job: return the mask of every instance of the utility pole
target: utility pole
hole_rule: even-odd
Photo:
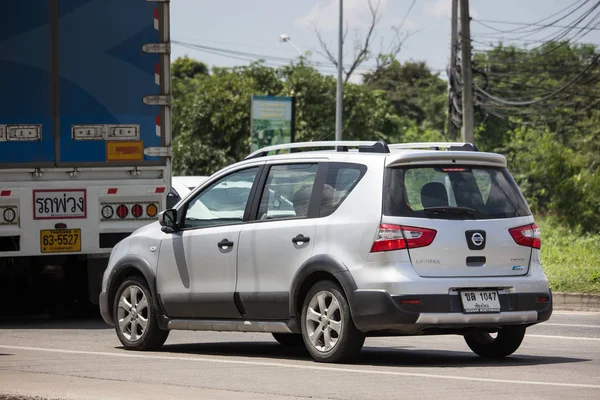
[[[339,22],[338,45],[337,77],[336,104],[336,120],[335,137],[336,141],[342,141],[342,107],[343,85],[342,77],[343,67],[343,0],[339,0]]]
[[[474,143],[474,120],[473,97],[472,71],[471,60],[470,18],[469,13],[469,0],[461,0],[460,5],[461,44],[461,66],[463,83],[462,88],[462,116],[463,120],[462,133],[463,141],[466,142]]]
[[[453,72],[455,68],[457,60],[458,30],[458,0],[452,0],[451,23],[451,34],[450,65],[449,70],[451,76],[448,77],[449,82],[448,93],[448,120],[447,122],[449,138],[456,139],[456,127],[454,124],[452,116],[453,104],[452,88]]]

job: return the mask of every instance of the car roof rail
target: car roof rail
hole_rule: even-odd
[[[405,149],[403,150],[416,149],[443,150],[443,149],[451,151],[478,151],[478,149],[475,145],[471,143],[459,142],[421,142],[417,143],[404,143],[390,144],[389,147],[391,149]]]
[[[299,142],[275,145],[262,148],[245,157],[246,160],[267,156],[269,152],[284,150],[289,150],[307,148],[313,149],[316,148],[336,148],[337,151],[348,151],[349,146],[350,147],[358,148],[358,152],[385,153],[389,153],[389,149],[386,143],[379,141],[317,141],[313,142]]]

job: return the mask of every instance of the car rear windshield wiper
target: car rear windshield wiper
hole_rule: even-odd
[[[440,206],[438,207],[428,207],[423,209],[424,212],[429,213],[433,213],[437,214],[444,213],[459,215],[466,215],[470,216],[474,218],[476,217],[477,210],[473,209],[474,208],[462,207]]]

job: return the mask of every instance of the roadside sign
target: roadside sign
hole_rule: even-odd
[[[294,97],[267,96],[252,96],[251,141],[251,152],[255,151],[263,147],[278,144],[290,143],[294,141],[295,119],[295,101]]]

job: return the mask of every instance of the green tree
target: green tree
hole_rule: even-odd
[[[439,77],[439,74],[434,74],[424,62],[407,62],[403,64],[394,60],[390,65],[373,73],[364,75],[364,79],[367,86],[372,89],[383,90],[387,95],[389,102],[393,105],[396,115],[414,122],[423,130],[436,130],[440,135],[444,132],[447,89],[447,83]]]

